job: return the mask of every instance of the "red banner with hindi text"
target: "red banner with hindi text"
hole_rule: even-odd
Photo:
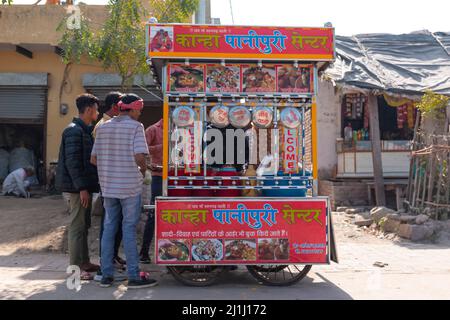
[[[240,200],[223,199],[218,201],[199,199],[156,199],[156,242],[155,249],[156,263],[165,265],[228,264],[323,264],[329,262],[328,237],[328,207],[326,198],[256,199],[244,198]]]
[[[150,58],[188,58],[221,59],[288,60],[311,61],[331,61],[334,57],[334,28],[310,28],[276,27],[223,26],[165,24],[148,24],[146,29],[147,35],[147,53]]]

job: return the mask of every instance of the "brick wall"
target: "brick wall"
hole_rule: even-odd
[[[319,195],[325,196],[329,196],[332,209],[335,210],[339,206],[363,206],[368,205],[368,196],[367,187],[366,183],[355,181],[343,181],[319,180]]]

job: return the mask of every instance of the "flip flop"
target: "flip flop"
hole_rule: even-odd
[[[82,271],[80,275],[80,279],[84,281],[89,281],[94,279],[94,278],[89,272],[83,271]]]
[[[90,263],[85,264],[87,265],[82,265],[81,268],[83,271],[90,272],[96,272],[100,270],[100,266]]]

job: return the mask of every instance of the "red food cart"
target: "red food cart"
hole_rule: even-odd
[[[304,278],[313,265],[337,261],[328,198],[317,196],[318,161],[317,146],[317,79],[319,71],[334,59],[334,28],[251,27],[214,25],[148,24],[146,29],[148,62],[161,83],[164,97],[163,195],[155,200],[155,263],[166,266],[176,279],[187,285],[200,286],[210,285],[231,266],[244,265],[255,278],[266,285],[291,285]]]

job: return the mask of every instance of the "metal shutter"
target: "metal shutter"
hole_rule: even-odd
[[[1,87],[0,85],[0,122],[33,123],[42,124],[44,123],[47,89],[44,87],[29,87],[15,88]]]

